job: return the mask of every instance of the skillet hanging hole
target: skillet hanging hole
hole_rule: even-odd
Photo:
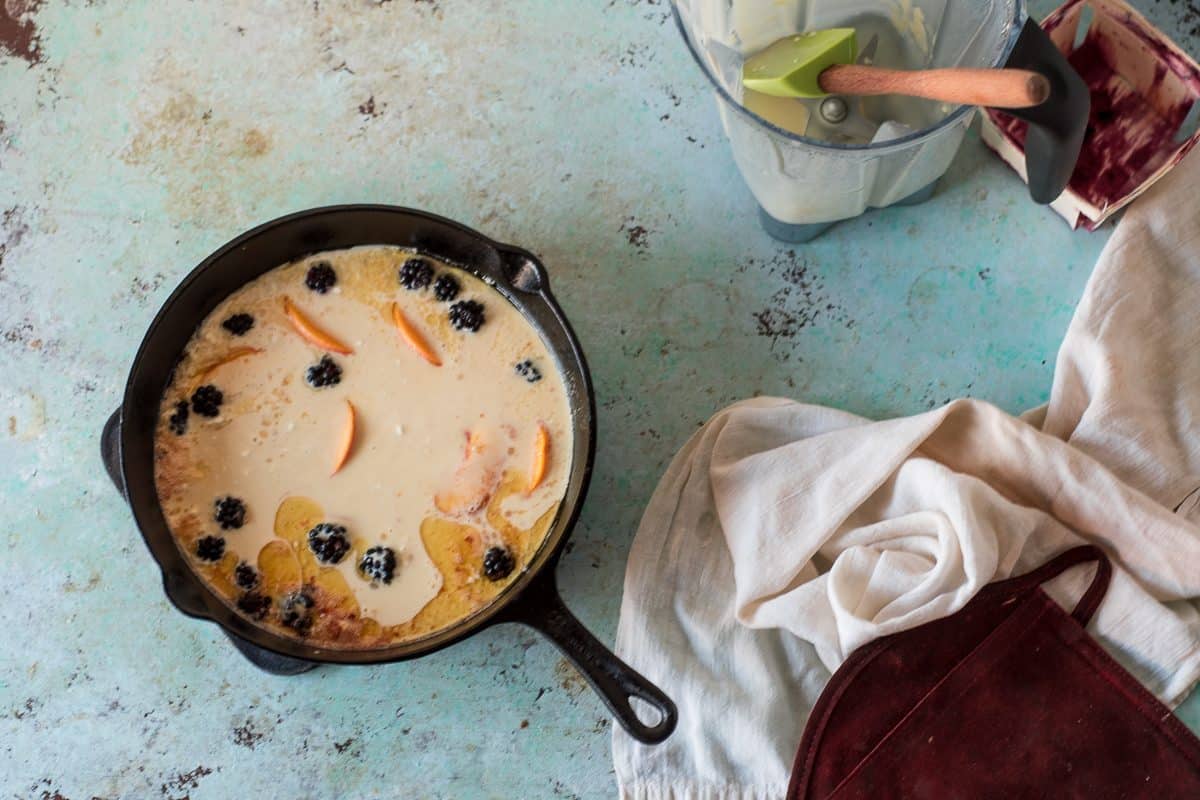
[[[501,251],[504,275],[509,285],[518,290],[530,293],[539,293],[545,288],[546,280],[544,268],[532,257],[527,253],[516,251]]]
[[[662,709],[637,696],[633,696],[629,698],[630,706],[639,721],[648,728],[655,728],[663,722],[665,718],[665,714]]]

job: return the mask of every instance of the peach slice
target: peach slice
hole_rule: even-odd
[[[534,453],[526,493],[532,493],[543,482],[547,469],[550,452],[550,434],[543,423],[539,422],[534,445]]]
[[[486,460],[484,455],[486,447],[480,434],[472,432],[467,434],[466,444],[462,463],[455,473],[453,488],[436,493],[434,499],[435,507],[445,515],[473,514],[485,506],[493,493],[497,479],[496,471]]]
[[[336,475],[348,459],[354,444],[356,429],[356,409],[350,401],[346,399],[346,419],[341,440],[336,452],[331,475]]]
[[[201,384],[206,383],[208,378],[219,368],[223,366],[245,357],[263,352],[261,349],[249,347],[235,347],[219,359],[207,365],[197,373],[194,382],[197,386]]]
[[[353,354],[353,349],[343,343],[319,327],[300,311],[288,298],[284,296],[283,301],[284,311],[295,330],[305,339],[314,345],[325,350],[342,354]]]
[[[424,359],[433,366],[438,367],[442,366],[442,360],[434,351],[426,338],[409,320],[404,314],[398,303],[393,302],[391,309],[392,318],[404,341]]]
[[[438,492],[434,498],[435,507],[444,514],[454,516],[475,513],[486,505],[491,495],[492,488],[490,479],[486,479],[473,486],[459,487],[453,490]]]

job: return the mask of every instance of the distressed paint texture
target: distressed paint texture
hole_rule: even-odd
[[[99,468],[96,443],[145,326],[177,281],[211,250],[251,225],[302,207],[349,201],[396,203],[438,212],[541,253],[590,358],[598,394],[601,434],[592,495],[559,573],[567,601],[603,640],[614,634],[625,553],[642,508],[667,460],[701,421],[727,402],[756,393],[784,394],[875,416],[916,412],[966,393],[1016,411],[1046,400],[1058,343],[1107,232],[1073,234],[1050,211],[1033,206],[1010,171],[985,152],[973,133],[930,203],[868,214],[799,249],[781,246],[763,235],[720,133],[712,97],[673,29],[666,0],[205,0],[5,0],[0,10],[0,627],[0,798],[404,797],[409,798],[607,797],[614,794],[607,714],[549,644],[524,629],[498,628],[420,662],[367,668],[326,668],[292,679],[263,675],[242,659],[215,628],[172,612],[127,510]],[[1152,19],[1196,53],[1200,21],[1194,5],[1173,1],[1144,5]],[[1200,703],[1194,697],[1179,713],[1200,728]]]

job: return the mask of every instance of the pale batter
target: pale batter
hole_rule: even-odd
[[[565,491],[572,443],[567,395],[552,356],[534,329],[501,294],[467,272],[400,248],[375,246],[319,254],[265,273],[225,300],[206,318],[188,346],[163,400],[156,440],[156,480],[164,513],[183,551],[219,594],[251,619],[312,642],[343,647],[379,646],[436,632],[481,608],[521,571],[542,542]]]

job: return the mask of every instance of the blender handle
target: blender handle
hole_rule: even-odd
[[[959,104],[1005,108],[1024,108],[1040,105],[1050,96],[1050,84],[1045,76],[1032,70],[1010,69],[951,68],[924,70],[897,70],[865,65],[848,65],[833,65],[821,72],[818,81],[821,89],[829,94],[863,95],[897,94]]]

